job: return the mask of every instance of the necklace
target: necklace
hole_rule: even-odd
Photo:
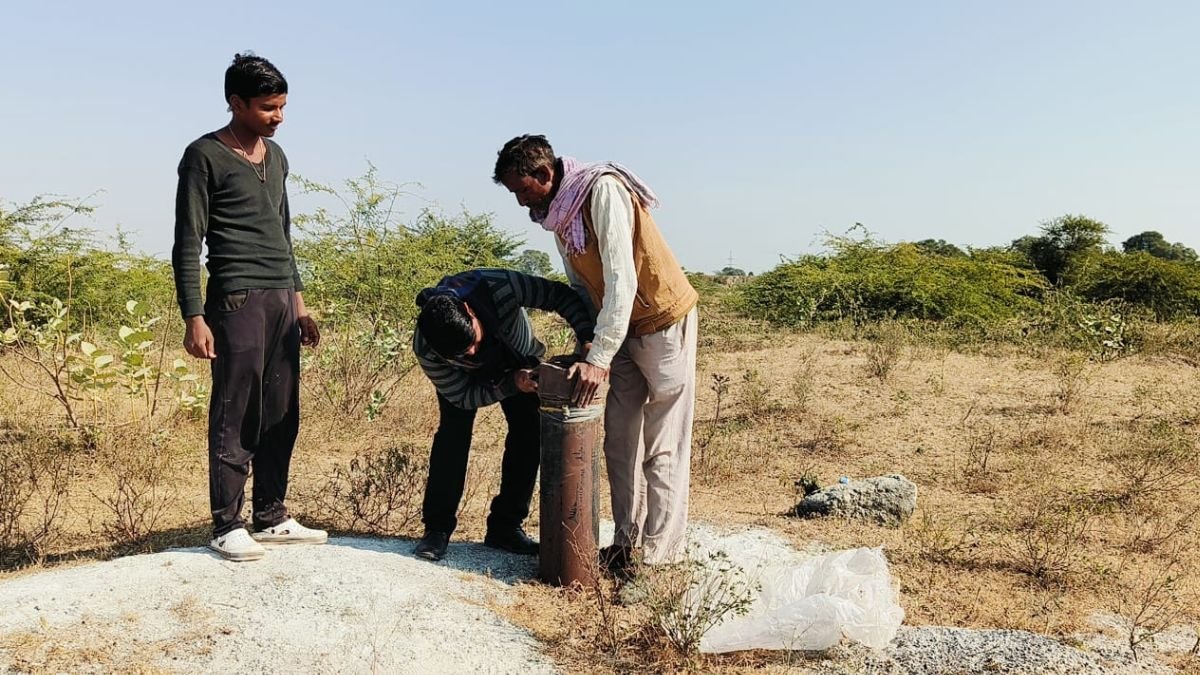
[[[255,174],[261,182],[265,183],[267,168],[267,157],[265,153],[262,164],[262,169],[260,174],[258,165],[254,164],[250,159],[250,153],[246,151],[245,147],[232,129],[231,125],[227,125],[227,129],[243,153],[243,156],[250,165]]]

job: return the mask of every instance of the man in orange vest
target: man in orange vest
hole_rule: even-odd
[[[569,279],[590,300],[597,313],[595,335],[586,359],[573,367],[576,406],[589,404],[602,384],[608,380],[604,444],[616,531],[613,546],[604,551],[605,561],[616,574],[630,574],[635,551],[641,546],[641,560],[648,565],[676,562],[685,554],[692,422],[694,411],[698,297],[648,212],[658,201],[648,186],[624,166],[610,162],[582,163],[570,157],[557,157],[544,135],[523,135],[508,141],[498,153],[493,179],[508,189],[541,227],[553,233]]]

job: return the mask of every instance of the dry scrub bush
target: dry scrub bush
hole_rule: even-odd
[[[886,381],[889,377],[898,363],[909,338],[908,332],[903,324],[893,321],[883,321],[874,326],[870,332],[865,350],[867,361],[867,369],[869,374],[881,381]]]
[[[721,414],[725,397],[729,390],[730,378],[722,373],[712,373],[710,388],[715,393],[714,414],[709,424],[708,433],[702,438],[698,440],[697,445],[699,450],[698,457],[698,466],[704,473],[710,466],[710,460],[709,449],[721,428]]]
[[[427,464],[423,454],[410,444],[390,446],[379,452],[357,454],[345,467],[339,466],[334,468],[316,498],[317,512],[323,514],[334,527],[346,530],[363,531],[375,534],[395,534],[404,532],[420,518]]]
[[[1160,558],[1151,558],[1148,563],[1134,567],[1129,557],[1123,558],[1116,574],[1116,582],[1107,597],[1109,609],[1124,619],[1127,643],[1135,659],[1139,658],[1139,650],[1144,644],[1153,642],[1154,638],[1183,621],[1190,606],[1183,592],[1188,572],[1179,551],[1175,550]]]
[[[593,634],[591,642],[600,652],[613,659],[618,659],[628,636],[625,629],[629,626],[624,619],[622,609],[614,600],[613,583],[601,568],[600,557],[594,551],[588,552],[575,548],[576,556],[585,561],[591,583],[581,588],[568,589],[568,592],[578,592],[587,600],[591,600],[591,606],[589,626]]]
[[[818,352],[815,348],[804,350],[796,359],[796,369],[793,373],[789,384],[789,388],[797,411],[804,412],[808,409],[815,387],[816,363]]]
[[[1170,322],[1139,322],[1135,325],[1136,333],[1135,339],[1140,352],[1147,355],[1161,355],[1178,359],[1193,366],[1200,366],[1200,321],[1193,317],[1189,320]]]
[[[317,403],[337,415],[352,418],[375,420],[404,377],[416,365],[409,348],[410,333],[380,322],[373,322],[363,326],[351,326],[345,322],[323,342],[320,349],[305,356],[306,375],[302,380],[303,386],[312,392]]]
[[[92,495],[98,501],[105,516],[101,524],[101,533],[121,547],[136,547],[144,544],[149,536],[157,529],[168,509],[176,500],[178,492],[172,482],[176,462],[167,449],[169,445],[162,435],[144,444],[137,439],[113,435],[103,437],[96,459],[98,466],[112,468],[112,483],[108,489],[92,489]]]
[[[1009,535],[1002,538],[1001,545],[1010,558],[1010,564],[1014,569],[1026,573],[1043,583],[1066,582],[1077,570],[1082,561],[1086,538],[1093,532],[1097,518],[1097,507],[1092,501],[1079,495],[1054,491],[1029,494],[1023,501],[1014,501],[1002,518],[1002,528]]]
[[[770,406],[771,391],[770,387],[756,368],[750,368],[743,371],[742,383],[740,390],[740,403],[746,415],[751,418],[756,418],[767,412]]]
[[[1192,533],[1195,521],[1200,512],[1200,506],[1194,507],[1186,511],[1170,510],[1149,505],[1135,505],[1122,510],[1123,531],[1127,533],[1123,548],[1132,553],[1148,554],[1157,552],[1169,543]]]
[[[486,518],[490,505],[489,492],[499,484],[502,465],[502,456],[487,456],[483,453],[473,453],[469,459],[466,480],[457,515],[460,522],[467,521],[473,517],[469,515],[473,510],[478,514],[480,522]],[[535,490],[531,504],[531,513],[538,512],[539,493]]]
[[[988,424],[970,433],[964,466],[962,472],[963,489],[969,493],[996,493],[1001,487],[996,478],[994,465],[990,466],[997,445],[998,433],[994,426]]]
[[[63,444],[30,438],[22,434],[9,431],[0,446],[0,570],[25,562],[40,562],[60,532],[59,526],[71,479],[71,460]]]
[[[908,533],[916,546],[918,555],[928,561],[941,564],[968,563],[974,559],[980,540],[976,524],[953,516],[935,516],[930,510],[923,510],[919,519],[908,529]]]
[[[1196,482],[1200,449],[1195,438],[1187,431],[1167,421],[1160,421],[1149,425],[1134,424],[1113,434],[1106,439],[1108,447],[1103,457],[1120,481],[1115,493],[1125,502],[1138,502],[1154,497],[1168,498]]]
[[[853,441],[852,435],[853,427],[846,419],[839,415],[817,417],[814,421],[814,427],[809,437],[800,441],[798,445],[813,453],[827,456],[843,454]]]
[[[1066,353],[1056,360],[1053,367],[1053,372],[1055,376],[1054,391],[1055,408],[1061,414],[1069,414],[1079,402],[1088,385],[1089,361],[1078,353]]]

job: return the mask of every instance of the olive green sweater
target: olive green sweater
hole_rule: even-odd
[[[204,313],[201,285],[200,256],[202,243],[207,245],[208,293],[218,295],[251,288],[303,290],[292,251],[289,208],[285,186],[288,169],[286,156],[277,144],[266,139],[266,180],[261,182],[252,165],[210,133],[199,138],[187,147],[179,164],[174,243],[172,259],[178,301],[184,318]]]

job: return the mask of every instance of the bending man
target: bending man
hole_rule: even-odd
[[[412,346],[422,369],[436,387],[440,418],[431,449],[429,472],[423,504],[424,536],[414,551],[417,556],[438,561],[445,555],[451,534],[457,527],[457,512],[463,492],[475,417],[478,410],[499,401],[508,425],[499,492],[492,501],[484,544],[519,554],[537,555],[538,545],[525,534],[522,524],[528,514],[540,460],[540,432],[539,405],[533,371],[546,347],[535,338],[525,307],[554,311],[570,324],[581,346],[591,340],[594,325],[582,299],[567,285],[503,269],[477,269],[442,279],[436,287],[422,290],[416,300],[421,308]]]

